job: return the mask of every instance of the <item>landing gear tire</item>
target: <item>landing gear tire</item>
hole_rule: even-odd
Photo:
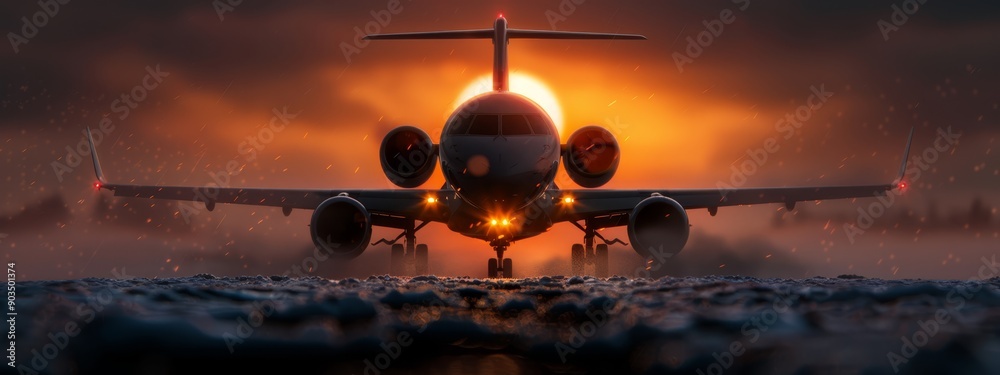
[[[401,244],[392,244],[390,252],[390,275],[399,276],[404,274],[406,264],[404,254],[404,246]]]
[[[415,250],[415,271],[416,275],[424,275],[428,274],[428,245],[424,244],[417,244]]]
[[[488,262],[488,277],[491,278],[497,278],[498,276],[498,260],[494,258],[490,258]]]
[[[502,273],[504,278],[512,278],[512,260],[509,258],[507,258],[503,260],[503,264]]]
[[[594,261],[595,269],[595,276],[599,278],[603,278],[608,277],[608,244],[597,244],[595,250],[595,257]]]
[[[582,244],[573,244],[571,248],[571,275],[582,275],[584,271],[585,259],[584,248]]]

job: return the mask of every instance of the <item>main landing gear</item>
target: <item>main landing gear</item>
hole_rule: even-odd
[[[576,222],[570,222],[575,226],[584,232],[584,244],[573,244],[571,248],[571,270],[573,275],[580,275],[584,273],[584,269],[586,265],[592,265],[594,268],[594,275],[597,277],[607,277],[609,272],[608,261],[608,245],[618,243],[625,245],[629,245],[628,244],[616,238],[611,240],[607,240],[596,231],[597,229],[588,221],[585,227]],[[595,237],[601,239],[604,243],[595,245],[594,242]]]
[[[403,232],[392,240],[384,239],[384,238],[371,244],[376,245],[383,243],[391,244],[390,255],[390,275],[405,275],[409,266],[412,265],[414,270],[414,275],[421,275],[428,274],[429,267],[428,266],[429,253],[428,245],[424,244],[417,244],[415,233],[430,222],[422,222],[419,226],[415,226],[415,221],[411,220],[404,224]],[[403,244],[396,243],[403,238]]]
[[[510,244],[509,241],[502,239],[499,239],[490,241],[490,244],[497,253],[497,257],[489,259],[488,264],[488,278],[495,278],[500,277],[507,278],[512,278],[512,260],[509,258],[504,258],[504,253]]]

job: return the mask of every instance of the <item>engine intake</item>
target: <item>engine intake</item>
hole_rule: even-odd
[[[682,206],[674,200],[663,196],[654,196],[643,200],[634,208],[629,217],[628,235],[634,250],[641,256],[661,261],[678,253],[684,248],[689,236],[689,224],[686,212]]]
[[[371,216],[365,207],[355,199],[345,196],[338,196],[327,199],[318,206],[312,215],[310,231],[315,245],[320,249],[333,256],[345,259],[355,258],[366,249],[372,233]]]
[[[564,167],[572,180],[579,185],[588,188],[600,187],[606,183],[615,175],[620,159],[620,152],[618,143],[613,135],[607,130],[598,126],[590,125],[577,130],[569,137],[567,145],[564,151],[563,160]]]
[[[413,188],[421,185],[427,181],[433,173],[437,158],[436,147],[429,136],[422,130],[412,126],[401,126],[390,131],[383,140],[380,147],[380,163],[385,174],[395,185],[405,188]]]

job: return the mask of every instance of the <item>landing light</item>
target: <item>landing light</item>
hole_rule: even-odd
[[[438,200],[436,198],[432,197],[428,197],[426,200],[427,203],[429,204],[433,204],[437,202]]]
[[[562,199],[562,203],[567,204],[571,204],[575,202],[574,198],[570,197],[567,196]]]
[[[508,226],[512,223],[513,219],[510,219],[505,218],[501,219],[491,219],[490,221],[490,225],[493,226],[498,226],[496,225],[504,226]]]

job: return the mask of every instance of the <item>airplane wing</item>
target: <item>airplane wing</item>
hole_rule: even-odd
[[[263,188],[240,188],[209,186],[158,186],[109,183],[103,174],[89,128],[88,135],[95,172],[98,180],[96,187],[112,191],[115,196],[124,197],[200,202],[211,212],[217,203],[280,207],[287,216],[293,209],[304,209],[313,210],[325,200],[338,195],[346,195],[360,202],[374,215],[401,217],[414,220],[443,222],[446,216],[442,205],[428,206],[428,198],[434,198],[434,202],[447,199],[454,193],[450,190],[404,189],[297,189]],[[376,224],[383,221],[375,220]]]
[[[891,190],[905,188],[904,176],[906,169],[906,163],[914,131],[911,129],[897,178],[891,183],[883,184],[840,186],[788,187],[764,187],[721,189],[668,189],[618,190],[596,189],[575,189],[554,191],[553,195],[561,199],[571,199],[573,203],[562,205],[553,218],[554,222],[585,220],[599,217],[610,218],[604,225],[609,226],[625,225],[628,220],[622,220],[640,201],[656,194],[673,199],[685,209],[707,209],[714,215],[719,207],[773,203],[783,203],[790,211],[797,202],[866,197],[885,195]]]

